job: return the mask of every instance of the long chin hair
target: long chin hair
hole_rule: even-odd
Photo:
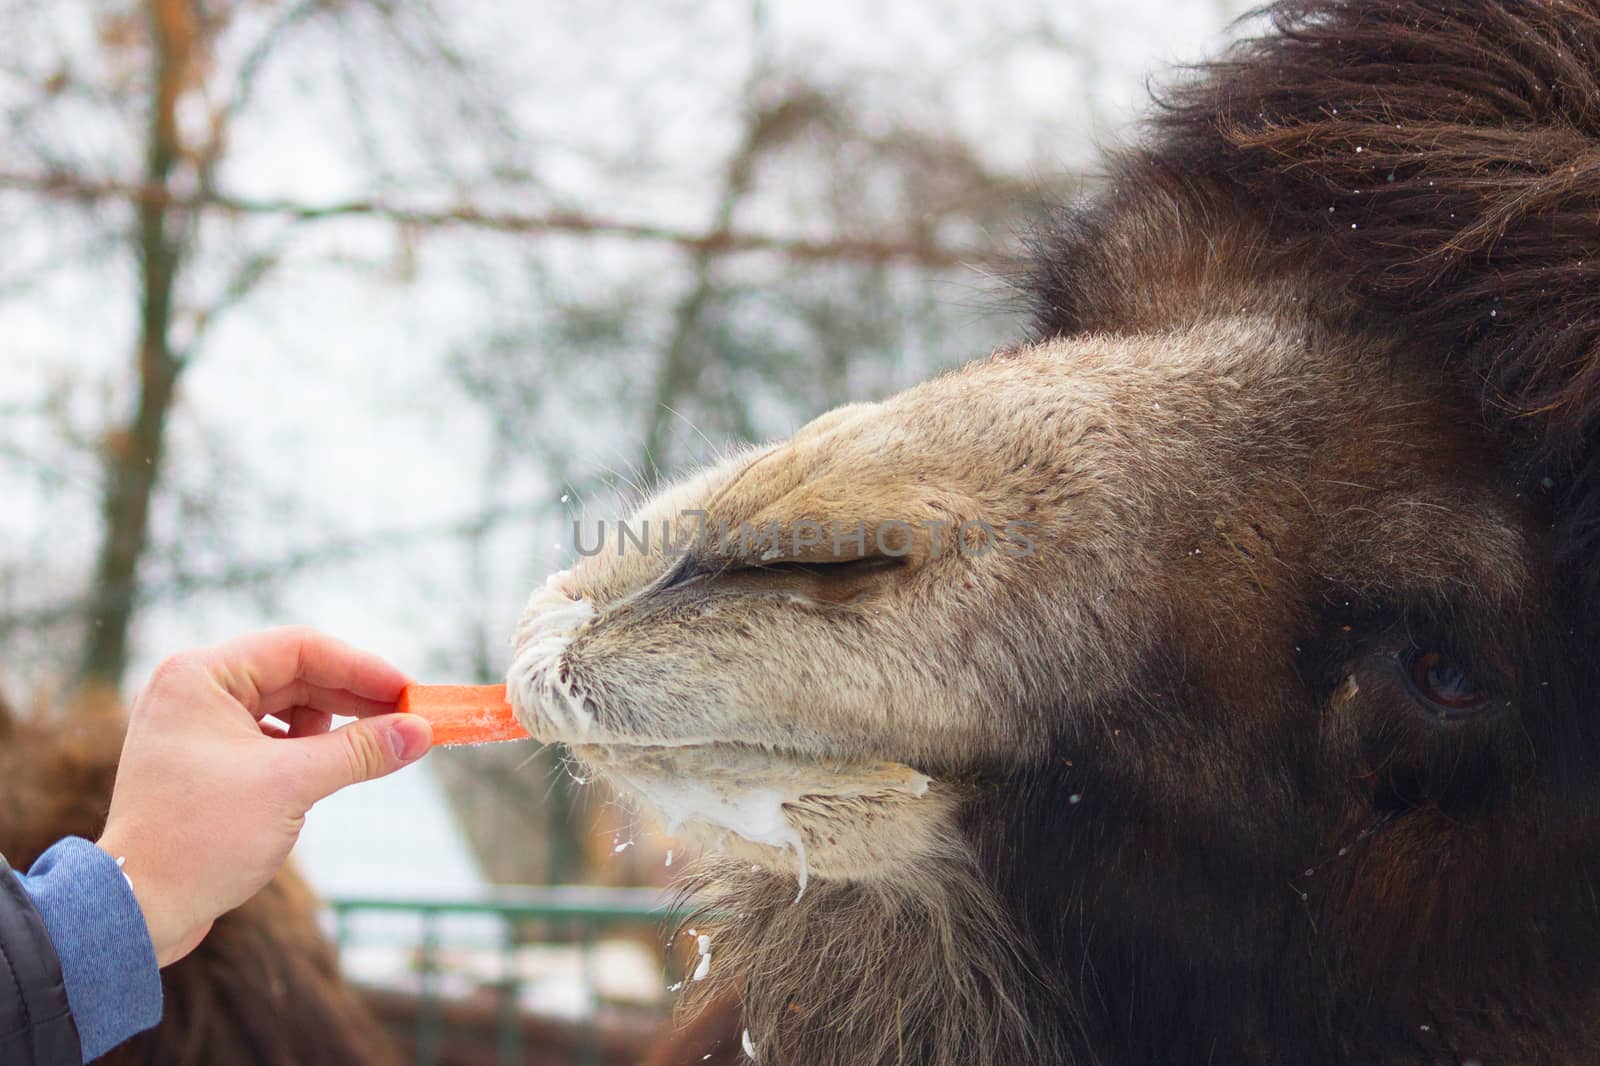
[[[1063,1032],[1069,1013],[997,899],[968,858],[932,863],[893,882],[814,881],[797,900],[794,880],[722,858],[708,857],[695,867],[685,888],[701,907],[684,925],[712,935],[710,973],[686,986],[683,1009],[692,1014],[732,991],[742,996],[746,1037],[761,1066],[1009,1066],[1074,1063]]]

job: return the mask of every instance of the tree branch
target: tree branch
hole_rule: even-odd
[[[468,517],[431,524],[395,528],[296,548],[272,558],[239,561],[216,570],[179,572],[87,596],[0,612],[0,638],[16,630],[64,623],[85,618],[109,605],[130,610],[156,602],[170,602],[207,591],[232,590],[269,585],[306,570],[367,559],[375,552],[393,552],[440,540],[470,539],[503,524],[533,519],[550,512],[550,501],[543,499],[494,507]]]
[[[706,309],[716,294],[714,271],[717,255],[703,247],[693,255],[691,286],[674,310],[672,333],[661,355],[641,449],[639,468],[658,475],[658,463],[666,464],[667,429],[680,395],[692,386],[704,354],[695,351],[697,334]],[[762,109],[754,101],[766,63],[764,49],[758,48],[743,93],[748,118],[743,137],[728,162],[708,238],[724,239],[732,233],[735,212],[753,185],[756,165],[769,143],[771,130],[784,126],[794,112],[815,112],[825,105],[814,97],[787,98],[774,108]],[[765,9],[759,1],[752,8],[752,22],[759,40]]]
[[[187,211],[205,211],[238,216],[269,216],[310,221],[346,217],[365,217],[426,228],[465,227],[512,233],[610,237],[674,245],[692,253],[714,255],[767,252],[802,261],[900,262],[924,268],[954,268],[994,259],[994,250],[945,246],[916,236],[850,237],[812,239],[757,232],[716,229],[700,233],[671,226],[609,218],[584,212],[558,209],[539,212],[493,211],[469,204],[438,208],[416,207],[374,199],[358,199],[313,205],[290,200],[242,198],[218,191],[190,194],[178,193],[160,186],[90,179],[71,175],[0,172],[0,188],[30,193],[64,201],[91,202],[115,201]]]

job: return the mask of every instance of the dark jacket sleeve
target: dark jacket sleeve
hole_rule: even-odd
[[[0,1062],[10,1066],[79,1066],[83,1062],[78,1034],[71,1014],[61,965],[43,920],[18,878],[0,855]]]

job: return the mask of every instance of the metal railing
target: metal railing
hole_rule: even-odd
[[[554,1023],[573,1045],[569,1061],[579,1066],[606,1066],[601,1014],[606,998],[596,953],[603,944],[634,948],[631,972],[647,966],[657,994],[654,1003],[638,1002],[624,1012],[635,1030],[664,1023],[670,1013],[667,990],[680,961],[664,942],[671,925],[684,915],[661,890],[566,886],[541,887],[501,887],[478,899],[337,898],[328,901],[334,935],[347,976],[368,988],[387,988],[416,1012],[413,1020],[396,1013],[385,1019],[391,1026],[412,1029],[407,1039],[417,1066],[437,1066],[455,1035],[448,1015],[450,1000],[471,998],[481,1006],[486,995],[493,997],[493,1060],[502,1066],[519,1066],[526,1061],[530,1009],[524,994],[542,987],[566,990],[569,978],[576,976],[578,988]],[[376,966],[363,952],[383,952]]]

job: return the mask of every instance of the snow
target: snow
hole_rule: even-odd
[[[703,980],[709,975],[712,958],[710,937],[705,934],[697,934],[697,949],[699,957],[696,967],[690,979],[697,982]]]

